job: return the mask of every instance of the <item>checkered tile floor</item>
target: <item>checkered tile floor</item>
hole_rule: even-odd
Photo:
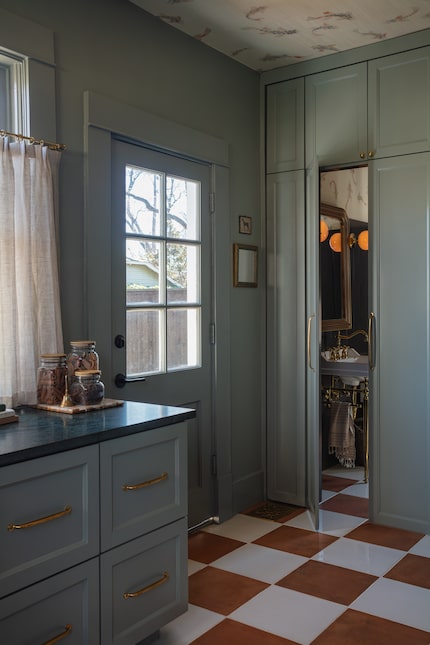
[[[430,645],[430,536],[371,524],[367,520],[367,485],[359,481],[362,472],[340,471],[323,476],[323,500],[320,506],[320,531],[314,532],[307,510],[287,521],[279,522],[238,514],[223,524],[211,526],[189,536],[189,611],[161,630],[159,645],[308,645]]]

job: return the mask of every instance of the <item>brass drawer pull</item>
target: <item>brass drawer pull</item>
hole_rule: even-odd
[[[31,528],[50,521],[62,518],[72,512],[72,508],[70,505],[66,505],[62,511],[22,524],[9,524],[7,528],[9,532],[10,531],[21,529]]]
[[[68,623],[65,627],[65,631],[50,640],[45,642],[43,645],[53,645],[61,640],[67,636],[72,630],[72,625]]]
[[[168,472],[164,472],[159,476],[147,481],[132,485],[123,485],[123,491],[129,491],[138,490],[158,483],[167,479],[168,477]]]
[[[169,576],[168,572],[164,572],[162,578],[151,584],[135,592],[127,592],[123,594],[123,598],[126,599],[134,598],[138,597],[147,592],[148,592],[165,583],[169,580]]]

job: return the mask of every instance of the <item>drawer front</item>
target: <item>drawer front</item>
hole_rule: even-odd
[[[0,520],[2,524],[0,532],[0,595],[4,596],[41,579],[96,555],[99,547],[99,519],[98,496],[99,486],[98,445],[25,462],[0,469]]]
[[[0,600],[0,641],[8,645],[41,645],[59,641],[65,645],[99,645],[99,562],[97,557],[91,560],[25,589]],[[57,641],[53,639],[62,636]]]
[[[187,514],[187,467],[186,424],[182,423],[102,443],[100,447],[101,491],[101,548],[102,552],[180,518]]]
[[[188,584],[187,569],[187,530],[186,519],[183,519],[101,555],[101,642],[105,645],[133,645],[154,632],[187,609]]]

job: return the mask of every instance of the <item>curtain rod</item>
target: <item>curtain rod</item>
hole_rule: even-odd
[[[0,130],[0,136],[4,137],[9,136],[15,137],[15,138],[28,141],[32,144],[40,145],[45,146],[53,150],[63,151],[66,147],[65,144],[54,143],[52,142],[46,141],[42,139],[37,139],[31,136],[27,136],[20,134],[9,132],[5,130]]]

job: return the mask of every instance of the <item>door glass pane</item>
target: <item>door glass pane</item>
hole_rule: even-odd
[[[147,240],[126,239],[126,283],[127,305],[158,303],[163,301],[164,297],[164,292],[161,286],[163,273],[160,269],[161,243],[146,239]]]
[[[198,182],[176,177],[166,176],[166,211],[167,237],[179,238],[191,240],[198,240],[200,237],[200,186]]]
[[[176,308],[167,310],[167,371],[197,367],[201,365],[200,346],[200,308]]]
[[[164,358],[163,354],[164,336],[163,311],[154,309],[128,309],[126,317],[126,332],[127,336],[126,351],[127,373],[128,376],[138,375],[152,373],[158,373],[164,370]]]
[[[126,165],[126,180],[125,184],[126,202],[126,210],[125,225],[127,233],[135,233],[145,235],[150,235],[159,236],[161,232],[161,223],[162,219],[160,193],[162,182],[162,175],[157,172],[134,166]]]
[[[168,243],[166,246],[167,272],[167,300],[168,304],[175,302],[192,303],[196,303],[200,301],[199,288],[200,281],[199,276],[199,262],[200,248],[193,245]]]

